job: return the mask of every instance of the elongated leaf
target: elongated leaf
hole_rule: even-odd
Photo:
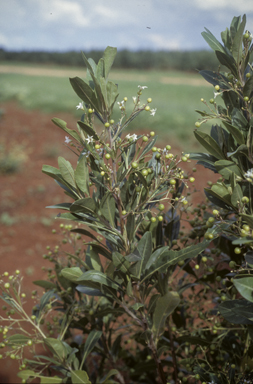
[[[243,90],[243,94],[244,98],[246,96],[250,98],[253,90],[253,77],[251,76],[246,82],[244,87]]]
[[[207,247],[210,242],[206,240],[199,244],[190,246],[179,251],[172,251],[167,247],[162,247],[156,250],[151,256],[145,267],[144,276],[140,283],[141,284],[146,280],[150,278],[156,271],[165,272],[170,265],[176,265],[179,261],[196,257]]]
[[[76,290],[77,290],[82,293],[90,296],[104,296],[104,295],[100,290],[89,287],[84,286],[80,285],[78,285],[77,287],[76,285]]]
[[[46,289],[53,289],[58,287],[53,283],[49,281],[41,280],[36,280],[38,281],[33,281],[33,284],[37,285]]]
[[[249,277],[242,278],[236,279],[234,279],[234,285],[242,296],[246,299],[251,302],[253,302],[253,276]]]
[[[251,302],[244,300],[227,300],[219,305],[218,309],[223,317],[231,323],[236,324],[253,324],[253,305]]]
[[[91,383],[89,379],[88,375],[85,371],[81,370],[77,370],[73,371],[72,369],[71,374],[71,378],[72,384],[91,384]]]
[[[241,172],[239,167],[233,162],[228,160],[220,160],[215,163],[215,167],[220,174],[227,180],[229,180],[232,176],[234,174],[240,177],[242,177],[243,176]]]
[[[86,197],[88,198],[85,198],[77,200],[71,205],[70,210],[73,213],[77,213],[75,214],[82,213],[89,213],[93,214],[95,212],[96,208],[96,204],[94,200],[90,197]]]
[[[204,148],[206,148],[209,153],[219,159],[224,159],[226,158],[222,151],[214,139],[209,135],[203,132],[195,130],[194,133],[194,134],[196,138]]]
[[[74,173],[75,180],[76,184],[81,191],[85,194],[89,194],[89,188],[88,184],[89,180],[89,170],[88,168],[86,156],[82,156],[79,160],[77,166],[77,167]]]
[[[96,344],[101,337],[103,332],[94,330],[90,332],[86,340],[83,353],[82,363],[84,363],[86,359],[90,353],[93,349]]]
[[[76,131],[71,129],[67,128],[67,123],[64,121],[58,118],[53,118],[52,121],[53,123],[62,129],[67,133],[81,144],[82,144],[82,140]]]
[[[109,383],[107,384],[111,384],[111,381],[106,382],[108,381],[107,380],[111,377],[115,375],[118,375],[119,373],[119,371],[115,369],[111,369],[105,377],[101,380],[100,380],[99,384],[104,384],[102,383],[106,384]]]
[[[25,379],[26,380],[30,378],[30,377],[32,378],[37,377],[37,373],[31,370],[22,370],[22,371],[17,373],[17,376],[21,378],[21,379]]]
[[[235,60],[238,66],[239,66],[240,63],[242,59],[242,47],[243,35],[246,23],[246,17],[247,16],[243,15],[242,21],[234,37],[232,45],[232,53]]]
[[[79,277],[83,274],[82,270],[78,267],[73,267],[69,268],[63,268],[61,272],[64,277],[72,282],[77,282]]]
[[[100,209],[102,214],[108,221],[112,227],[115,227],[115,215],[116,209],[115,200],[112,194],[113,193],[107,192],[103,197],[101,201]]]
[[[109,46],[108,45],[104,52],[103,57],[104,61],[105,75],[106,80],[108,76],[113,63],[116,55],[117,53],[117,48]]]
[[[40,384],[57,384],[62,383],[62,379],[61,378],[56,376],[52,377],[48,377],[38,376],[40,379]]]
[[[143,273],[150,258],[152,253],[152,233],[150,232],[146,232],[143,236],[139,242],[137,246],[137,249],[141,257],[141,260],[136,263],[135,268],[135,276],[139,279],[142,273]]]
[[[242,214],[240,215],[245,222],[252,228],[253,228],[253,215]]]
[[[95,93],[89,85],[87,84],[81,79],[77,77],[73,77],[75,78],[70,78],[70,82],[73,88],[76,93],[80,98],[82,100],[92,108],[96,110],[97,111],[99,111],[99,106],[96,97]]]
[[[119,285],[117,284],[111,279],[103,273],[99,271],[91,270],[92,271],[87,271],[85,272],[77,279],[78,283],[83,284],[90,282],[97,283],[110,287],[114,289],[119,290]]]
[[[217,57],[221,64],[227,67],[235,77],[236,79],[238,76],[238,72],[237,70],[236,63],[233,57],[226,54],[220,51],[215,51],[215,53]]]
[[[99,139],[97,134],[95,130],[89,125],[81,121],[78,121],[78,125],[87,135],[92,136],[94,140],[98,140]]]
[[[202,70],[198,72],[204,77],[204,79],[213,85],[219,85],[221,89],[226,90],[226,89],[230,89],[230,87],[227,82],[227,78],[221,74],[219,73],[207,70]]]
[[[224,48],[221,44],[210,31],[206,28],[204,29],[207,30],[201,33],[201,34],[206,41],[212,50],[213,49],[215,51],[225,52]]]
[[[163,296],[159,297],[156,302],[156,305],[155,310],[153,314],[153,324],[152,329],[156,338],[160,337],[159,336],[164,330],[165,323],[168,317],[175,309],[179,304],[180,302],[180,297],[178,293],[176,292],[170,291],[172,292],[168,292]]]
[[[65,160],[63,157],[59,157],[58,159],[58,163],[61,174],[64,180],[68,182],[68,184],[69,184],[75,188],[76,188],[74,173],[72,166],[69,161]]]
[[[239,205],[243,196],[243,193],[239,184],[236,184],[233,190],[231,197],[231,203],[232,203],[234,207],[238,208]]]
[[[44,342],[47,346],[53,353],[56,356],[61,360],[65,360],[72,349],[68,344],[58,339],[52,338],[46,338],[45,337]]]
[[[126,258],[126,257],[122,255],[118,252],[113,252],[112,257],[113,263],[116,268],[121,270],[123,273],[128,274],[129,274],[130,263],[129,262]]]
[[[245,143],[244,137],[241,131],[236,127],[224,121],[222,122],[226,128],[231,134],[237,142],[240,145]]]
[[[14,345],[18,344],[21,345],[27,344],[27,341],[31,339],[27,336],[22,334],[16,334],[14,335],[10,335],[12,336],[8,337],[8,343],[10,344],[14,344]]]
[[[91,233],[92,232],[86,230],[82,228],[74,228],[76,229],[72,229],[71,232],[78,233],[91,238],[92,239],[97,241],[97,237]]]

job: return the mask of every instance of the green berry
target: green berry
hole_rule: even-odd
[[[243,35],[244,39],[248,39],[250,37],[249,32],[248,34],[247,32]]]
[[[127,211],[126,213],[126,210],[123,210],[122,213],[122,215],[126,215]]]
[[[143,169],[141,172],[143,176],[147,176],[148,174],[148,170],[147,169]]]
[[[147,142],[149,140],[147,136],[143,136],[142,140],[145,142]]]
[[[107,128],[111,127],[110,126],[110,123],[108,122],[107,122],[103,125]]]
[[[157,152],[157,147],[152,147],[152,152]]]
[[[243,202],[241,203],[248,204],[249,200],[250,199],[246,196],[243,196],[241,200]]]
[[[182,156],[181,160],[184,162],[186,162],[188,160],[186,156]]]
[[[111,158],[111,156],[108,152],[105,156],[105,157],[107,160]]]
[[[214,99],[212,98],[209,100],[210,104],[214,104]]]
[[[176,180],[175,179],[171,179],[170,182],[171,185],[175,185],[176,184]]]
[[[153,102],[152,101],[152,98],[148,98],[147,101],[149,103]]]
[[[163,216],[158,216],[158,220],[161,221],[163,221]]]
[[[110,121],[111,126],[112,125],[113,125],[115,121],[112,119]]]
[[[246,75],[246,78],[250,78],[251,76],[250,72],[249,74],[248,72]]]
[[[214,87],[216,91],[219,91],[220,90],[220,86],[219,85],[215,85],[215,87]]]
[[[106,174],[104,173],[106,172],[102,171],[100,172],[101,176],[104,176]]]
[[[156,221],[156,217],[151,217],[151,219],[150,219],[152,223],[155,223]]]
[[[195,178],[194,177],[190,177],[189,180],[189,181],[193,183],[195,180]]]
[[[132,162],[131,166],[134,170],[135,169],[138,167],[138,163],[136,162]]]
[[[150,106],[146,106],[145,109],[145,111],[150,111]]]
[[[160,211],[164,210],[165,207],[164,204],[160,204],[159,203],[158,208]]]
[[[241,253],[241,249],[238,247],[237,246],[234,250],[235,255],[236,254],[240,254]]]
[[[245,96],[244,99],[245,102],[248,102],[249,101],[249,97]]]
[[[150,136],[153,136],[151,137],[155,136],[155,132],[153,131],[151,131],[150,134]]]
[[[201,125],[201,123],[199,122],[195,122],[195,127],[199,128]]]
[[[89,108],[88,111],[89,114],[92,114],[93,113],[93,109]]]

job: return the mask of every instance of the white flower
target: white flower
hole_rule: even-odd
[[[145,86],[138,85],[139,90],[143,90],[144,89],[149,87]]]
[[[136,105],[137,97],[132,97],[134,105],[135,103]]]
[[[84,110],[83,102],[80,102],[76,107],[77,110],[80,109]]]
[[[244,177],[249,181],[253,181],[249,179],[253,179],[253,168],[249,169],[244,175]]]
[[[214,99],[218,96],[222,94],[219,92],[214,92]]]
[[[119,104],[119,109],[123,109],[121,108],[124,107],[124,100],[120,102],[117,102],[118,106]]]
[[[89,136],[89,134],[85,140],[87,141],[87,145],[88,144],[93,142],[93,136]]]
[[[129,140],[130,139],[132,139],[132,141],[136,141],[138,137],[136,134],[131,135],[129,134],[125,137]]]
[[[71,139],[67,136],[65,136],[65,143],[69,144],[71,141]]]
[[[150,115],[153,116],[154,116],[157,110],[157,108],[153,109],[151,109],[150,112],[151,112]]]

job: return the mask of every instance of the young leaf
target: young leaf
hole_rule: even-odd
[[[117,284],[111,279],[103,273],[99,271],[91,270],[92,271],[87,271],[77,278],[77,282],[81,284],[83,283],[85,285],[86,283],[88,287],[89,282],[96,283],[98,283],[112,288],[116,290],[119,290],[120,286]]]
[[[95,92],[92,89],[92,88],[81,79],[77,77],[73,78],[70,78],[70,82],[73,88],[76,93],[80,98],[82,100],[92,108],[99,112],[100,112],[98,102],[96,98]]]
[[[89,125],[81,121],[77,121],[79,122],[77,123],[80,128],[84,131],[86,135],[92,136],[94,140],[98,140],[99,139],[97,134],[93,128]]]
[[[115,200],[112,194],[113,193],[107,192],[103,197],[101,201],[100,209],[102,214],[105,218],[109,222],[112,227],[115,227],[115,215],[116,209]]]
[[[242,22],[241,22],[237,31],[234,37],[232,45],[232,53],[235,60],[238,66],[240,65],[242,58],[242,49],[243,35],[246,23],[246,15],[243,15]]]
[[[63,268],[61,272],[64,277],[72,282],[76,283],[79,277],[83,274],[82,270],[78,267],[73,267],[69,268]]]
[[[206,41],[210,47],[211,48],[215,51],[225,52],[224,48],[221,44],[210,31],[206,28],[204,29],[207,30],[201,33],[201,34]]]
[[[58,118],[53,118],[52,121],[53,123],[62,129],[76,140],[81,144],[83,143],[81,138],[80,138],[78,134],[75,130],[69,129],[67,127],[67,123],[64,121]]]
[[[109,46],[108,45],[104,52],[103,56],[104,62],[104,69],[105,75],[103,76],[107,79],[108,76],[113,63],[116,55],[117,53],[117,48]]]
[[[218,173],[222,175],[226,180],[229,180],[232,176],[234,174],[238,176],[238,177],[242,177],[242,174],[239,167],[233,162],[228,160],[220,160],[215,163],[215,168],[217,169]]]
[[[9,345],[23,345],[27,344],[27,341],[30,340],[30,337],[27,336],[22,334],[14,334],[16,335],[12,335],[8,337],[8,341]]]

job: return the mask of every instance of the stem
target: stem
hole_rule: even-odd
[[[169,336],[171,346],[172,360],[173,361],[174,375],[175,382],[178,383],[178,371],[177,360],[174,347],[173,337],[170,325],[168,320],[168,325],[167,323]]]
[[[151,349],[153,356],[154,359],[157,367],[157,371],[161,382],[163,384],[167,384],[167,380],[165,376],[165,374],[163,370],[163,365],[162,367],[161,361],[158,357],[157,354],[157,350],[153,337],[153,335],[152,334],[150,340],[149,344],[149,348]]]

